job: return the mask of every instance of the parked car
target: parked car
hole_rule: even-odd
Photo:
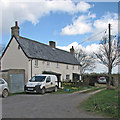
[[[8,96],[9,89],[8,88],[8,84],[7,83],[4,79],[0,78],[0,96],[4,97],[4,98]]]
[[[101,77],[98,79],[98,83],[104,83],[105,84],[107,82],[105,77]]]
[[[41,74],[42,75],[37,75],[32,77],[30,81],[29,79],[29,83],[28,81],[25,86],[25,91],[26,93],[30,92],[34,92],[43,94],[47,91],[52,91],[56,92],[58,87],[57,82],[57,77],[55,75]]]

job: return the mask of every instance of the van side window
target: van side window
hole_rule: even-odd
[[[51,79],[49,75],[46,80],[46,83],[51,82]]]

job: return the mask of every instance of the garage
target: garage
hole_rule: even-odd
[[[42,75],[43,74],[47,74],[56,75],[57,77],[58,82],[57,80],[58,83],[58,88],[61,88],[61,74],[59,73],[54,72],[50,71],[43,71]]]
[[[19,92],[23,92],[24,90],[24,74],[10,74],[10,91],[13,93]]]
[[[21,69],[11,69],[7,70],[3,70],[2,73],[2,78],[6,80],[8,84],[9,90],[10,94],[11,93],[23,92],[24,91],[25,77],[25,70]]]

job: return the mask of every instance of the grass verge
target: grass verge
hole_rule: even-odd
[[[106,90],[108,89],[104,90],[91,96],[91,97],[80,104],[79,108],[82,108],[87,111],[94,112],[98,114],[100,114],[104,116],[108,116],[113,118],[117,118],[119,117],[118,110],[119,110],[118,107],[118,102],[120,102],[118,98],[118,89],[112,90]]]
[[[74,87],[68,86],[64,86],[64,88],[62,89],[58,89],[58,91],[53,93],[54,94],[58,94],[67,93],[71,93],[84,90],[91,89],[87,91],[94,91],[100,89],[102,88],[100,88],[89,86],[84,86]],[[87,92],[86,90],[85,92]],[[68,90],[68,91],[67,92],[67,90]]]
[[[21,94],[25,94],[25,92],[19,92],[17,93],[10,93],[8,94],[9,96]]]

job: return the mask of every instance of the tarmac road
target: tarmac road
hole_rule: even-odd
[[[34,94],[29,94],[21,95],[9,96],[9,97],[2,100],[2,118],[104,118],[103,116],[93,115],[95,114],[91,113],[81,110],[83,109],[79,110],[77,107],[79,104],[81,102],[88,98],[92,93],[82,93],[64,94],[54,94],[48,93],[44,95]]]

